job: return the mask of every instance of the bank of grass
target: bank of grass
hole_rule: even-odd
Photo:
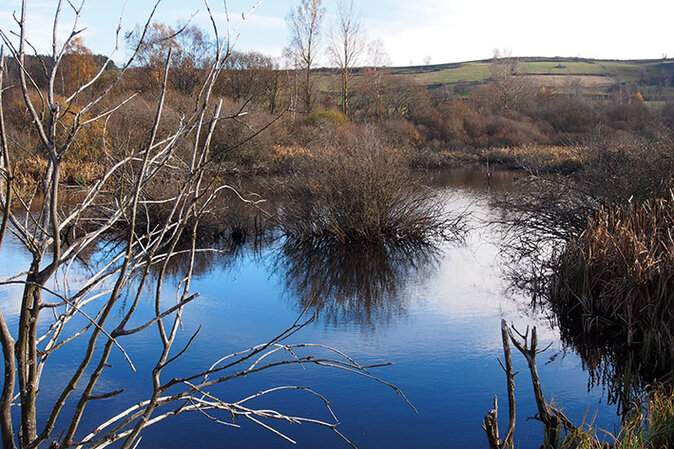
[[[422,171],[430,169],[446,169],[466,167],[479,165],[480,161],[479,152],[447,148],[427,148],[411,149],[407,151],[407,159],[411,168],[417,171]]]
[[[61,181],[67,185],[71,185],[84,186],[92,184],[103,175],[105,167],[97,161],[91,161],[74,159],[63,161],[60,169]],[[46,160],[40,157],[25,157],[16,161],[13,167],[14,175],[14,187],[20,190],[28,190],[33,189],[38,182],[42,179],[47,165]]]
[[[533,145],[527,145],[516,147],[497,147],[485,150],[444,147],[436,148],[429,146],[418,148],[396,148],[391,155],[421,174],[427,169],[448,169],[483,165],[517,171],[522,170],[531,171],[542,174],[549,173],[570,174],[582,169],[584,165],[575,147]],[[307,160],[320,158],[324,152],[322,143],[315,145],[303,145],[295,143],[264,145],[236,150],[217,166],[218,171],[227,174],[251,177],[263,175],[285,175],[293,173],[297,167]],[[93,184],[102,174],[105,168],[99,161],[68,160],[63,162],[61,169],[63,183],[72,186],[85,186]],[[16,185],[21,188],[33,188],[41,178],[45,164],[41,158],[24,158],[16,162]]]
[[[576,429],[569,431],[559,449],[669,449],[674,447],[674,396],[669,388],[655,388],[643,397],[640,403],[635,405],[634,409],[627,414],[619,430],[612,432],[595,428],[591,423],[584,423]]]
[[[537,174],[557,174],[570,175],[583,169],[587,161],[586,154],[582,149],[576,146],[542,145],[529,144],[509,147],[496,147],[485,149],[441,147],[426,146],[419,148],[409,148],[404,152],[411,167],[416,170],[455,168],[477,166],[497,167],[503,169],[517,171],[525,171]]]
[[[560,174],[567,175],[575,173],[583,169],[587,161],[586,154],[578,146],[538,145],[531,144],[509,147],[496,147],[484,150],[470,148],[434,147],[429,145],[418,148],[397,148],[391,155],[399,158],[401,163],[408,164],[413,170],[421,172],[428,169],[447,169],[482,165],[491,167],[495,166],[507,170],[524,171],[540,174]],[[274,146],[270,160],[274,163],[271,171],[279,173],[283,167],[288,168],[296,166],[298,157],[315,157],[317,153],[316,148],[305,147],[297,145],[289,146]]]
[[[538,173],[552,173],[571,174],[583,168],[583,159],[577,147],[571,146],[527,145],[512,147],[500,147],[484,150],[479,155],[479,161],[484,164],[497,165],[507,169],[532,171]]]

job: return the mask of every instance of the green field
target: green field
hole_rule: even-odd
[[[598,97],[607,96],[621,86],[627,84],[641,92],[647,102],[654,106],[661,102],[674,101],[674,60],[598,60],[575,58],[529,58],[518,58],[517,76],[526,77],[529,85],[535,88],[547,87],[562,93],[572,84],[583,95]],[[462,95],[467,95],[470,88],[490,82],[493,60],[488,60],[422,66],[400,67],[382,69],[391,76],[408,80],[431,89],[440,88],[449,88]],[[335,69],[325,68],[316,71],[316,86],[320,91],[338,94],[340,87],[338,73]],[[357,82],[364,72],[356,69],[355,76]]]
[[[582,85],[586,94],[597,95],[604,95],[612,86],[627,83],[637,83],[644,95],[653,99],[674,98],[674,92],[663,80],[674,76],[674,60],[648,60],[623,61],[615,60],[593,60],[574,58],[520,58],[518,73],[522,76],[530,77],[531,83],[543,86],[561,86],[575,79]],[[409,77],[418,83],[432,88],[444,86],[450,88],[462,85],[474,85],[487,82],[490,77],[492,60],[486,60],[461,63],[408,67],[397,67],[389,69],[390,74],[397,77]]]

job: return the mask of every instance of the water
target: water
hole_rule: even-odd
[[[385,255],[383,260],[356,254],[311,254],[289,250],[280,240],[257,251],[242,251],[234,257],[216,257],[201,266],[191,288],[202,296],[185,309],[181,338],[174,348],[180,348],[201,325],[202,329],[188,352],[165,374],[165,379],[206,368],[223,355],[267,341],[291,325],[305,306],[318,313],[316,321],[291,338],[293,342],[320,343],[337,348],[363,364],[395,363],[372,371],[376,375],[401,388],[418,413],[390,388],[367,378],[324,367],[282,367],[225,383],[216,391],[229,402],[277,385],[306,386],[328,398],[340,422],[339,430],[360,448],[465,448],[488,447],[481,425],[486,412],[491,408],[494,393],[501,399],[502,433],[506,427],[507,407],[504,374],[496,358],[502,357],[500,320],[504,318],[522,328],[537,324],[541,348],[552,342],[552,347],[538,359],[544,393],[577,424],[587,414],[598,426],[612,429],[616,415],[599,386],[588,391],[588,377],[577,354],[563,348],[556,330],[550,328],[546,319],[530,311],[526,297],[508,291],[498,248],[500,236],[496,229],[483,224],[500,213],[490,208],[483,175],[477,170],[433,175],[428,181],[441,191],[449,209],[470,211],[470,231],[464,243],[447,242],[430,254],[407,251]],[[238,418],[239,429],[223,426],[196,412],[171,418],[146,429],[140,448],[283,448],[296,446],[252,422]],[[118,351],[113,351],[112,367],[95,393],[125,389],[124,395],[94,403],[88,408],[81,429],[90,429],[148,394],[152,382],[149,373],[157,358],[157,331],[153,328],[122,342],[139,372],[133,374]],[[542,426],[531,419],[536,407],[524,358],[514,349],[517,407],[516,448],[538,448],[542,440]],[[302,391],[282,391],[254,401],[257,406],[326,420],[330,418],[319,398]],[[51,359],[44,375],[39,405],[51,403],[78,361],[77,354],[87,342],[83,340],[61,350]],[[298,442],[300,447],[341,448],[349,446],[328,429],[310,424],[295,425],[265,421]],[[16,242],[10,241],[0,254],[0,272],[4,277],[28,258]],[[20,291],[14,287],[0,290],[0,305],[11,330],[16,324]],[[491,181],[503,186],[512,182],[512,174],[496,173]],[[363,281],[352,268],[358,259],[370,274]],[[149,299],[140,312],[149,316],[152,308]],[[44,421],[47,411],[43,407],[39,418]]]

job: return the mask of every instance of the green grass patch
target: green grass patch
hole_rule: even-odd
[[[417,73],[413,73],[409,74],[415,81],[422,85],[443,84],[449,84],[477,82],[486,81],[490,76],[490,63],[465,63],[456,68],[452,68],[435,71],[425,71]]]
[[[664,66],[661,61],[653,60],[634,61],[604,60],[576,60],[565,58],[523,58],[520,68],[520,73],[526,75],[554,75],[577,76],[584,75],[610,78],[614,83],[634,82],[644,79],[653,79],[661,74]],[[422,85],[453,84],[483,82],[490,78],[491,61],[478,61],[450,65],[441,65],[392,69],[391,74],[398,76],[409,77]],[[667,64],[666,71],[671,70]]]

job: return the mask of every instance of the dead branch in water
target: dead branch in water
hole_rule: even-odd
[[[501,325],[502,341],[504,353],[505,366],[499,359],[499,362],[506,373],[507,381],[509,412],[509,425],[505,436],[502,441],[499,436],[498,419],[498,403],[497,396],[494,397],[494,408],[485,415],[483,428],[486,432],[490,447],[490,449],[502,449],[508,447],[513,447],[513,436],[515,428],[516,416],[516,407],[514,391],[515,387],[514,377],[518,373],[513,373],[510,344],[509,346],[508,326],[506,321],[502,320]]]
[[[506,321],[502,320],[501,325],[502,341],[504,350],[505,364],[498,360],[506,374],[507,380],[509,407],[509,425],[506,435],[503,440],[499,438],[498,419],[498,404],[496,396],[494,400],[494,408],[485,415],[483,429],[486,433],[491,449],[502,449],[508,447],[514,447],[513,440],[515,425],[515,400],[514,391],[515,387],[514,378],[518,373],[513,371],[511,358],[510,341],[517,348],[527,361],[538,412],[534,418],[544,424],[544,448],[558,448],[562,442],[562,429],[568,437],[568,434],[577,432],[578,428],[566,417],[564,413],[547,402],[543,393],[536,363],[536,356],[546,351],[549,347],[538,349],[537,327],[527,328],[523,334],[512,325],[508,327]]]

